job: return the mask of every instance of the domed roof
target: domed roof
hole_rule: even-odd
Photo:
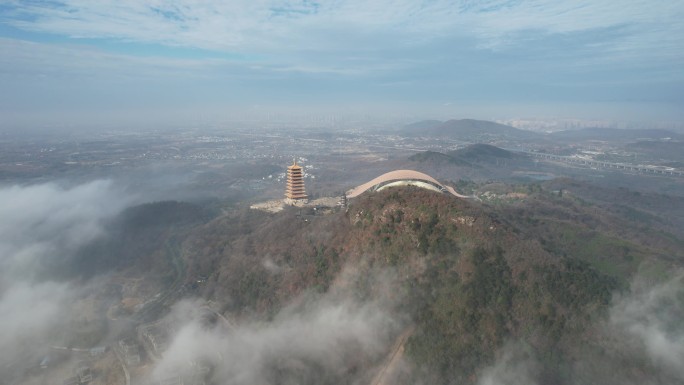
[[[458,194],[452,187],[445,186],[429,175],[413,170],[394,170],[379,176],[347,192],[347,198],[353,198],[374,187],[380,185],[393,181],[404,180],[412,180],[426,182],[438,187],[440,190],[448,192],[455,196],[465,198],[465,196]]]

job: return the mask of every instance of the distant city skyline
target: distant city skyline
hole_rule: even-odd
[[[0,127],[92,125],[155,124],[232,121],[237,116],[345,116],[499,119],[572,119],[683,123],[684,113],[684,3],[668,1],[455,1],[341,1],[327,2],[283,0],[90,2],[75,0],[51,1],[9,1],[0,4]]]

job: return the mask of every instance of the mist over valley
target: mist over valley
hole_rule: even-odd
[[[3,350],[3,371],[11,383],[45,383],[49,378],[83,376],[90,383],[292,383],[671,383],[684,380],[679,365],[682,330],[675,321],[682,310],[682,176],[538,158],[535,153],[557,153],[569,159],[587,159],[586,144],[560,141],[550,134],[513,135],[515,129],[480,121],[468,133],[447,124],[445,134],[423,133],[413,125],[363,134],[352,130],[273,130],[250,135],[238,129],[229,131],[141,133],[133,137],[99,134],[83,140],[7,141],[2,145],[24,153],[24,173],[6,154],[2,191],[2,268]],[[344,192],[394,168],[419,170],[454,188],[466,199],[409,185],[368,191],[353,199],[343,200]],[[293,157],[301,169],[310,204],[289,206],[281,201]],[[604,143],[603,153],[633,150],[644,133],[634,140]],[[265,202],[279,202],[276,210],[259,210]],[[445,139],[453,129],[459,139]]]
[[[433,385],[684,385],[684,29],[684,3],[644,1],[452,0],[409,1],[183,0],[103,2],[9,0],[0,6],[0,385]]]

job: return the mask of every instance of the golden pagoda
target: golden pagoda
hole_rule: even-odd
[[[287,167],[287,183],[285,195],[287,201],[294,203],[298,201],[306,201],[308,197],[305,192],[304,182],[303,175],[303,168],[296,163],[296,159],[294,159],[292,165]]]

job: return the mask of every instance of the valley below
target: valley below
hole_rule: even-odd
[[[311,152],[304,145],[279,147],[269,159],[168,160],[133,163],[133,169],[58,170],[38,177],[40,167],[20,177],[5,175],[2,197],[13,204],[2,209],[5,231],[0,243],[5,253],[1,305],[8,330],[0,341],[12,353],[0,362],[5,381],[11,384],[276,384],[671,384],[684,382],[681,316],[684,312],[684,194],[679,176],[583,167],[510,150],[518,140],[532,140],[508,129],[497,140],[473,144],[404,137],[399,143],[412,141],[411,147],[389,151],[370,142],[381,138],[354,138],[356,154],[323,153],[320,146],[336,146],[335,139],[323,138]],[[335,204],[350,189],[393,169],[421,170],[455,189],[461,197],[408,184],[368,191]],[[250,208],[283,195],[286,160],[295,150],[306,155],[298,157],[312,203],[266,211]]]

